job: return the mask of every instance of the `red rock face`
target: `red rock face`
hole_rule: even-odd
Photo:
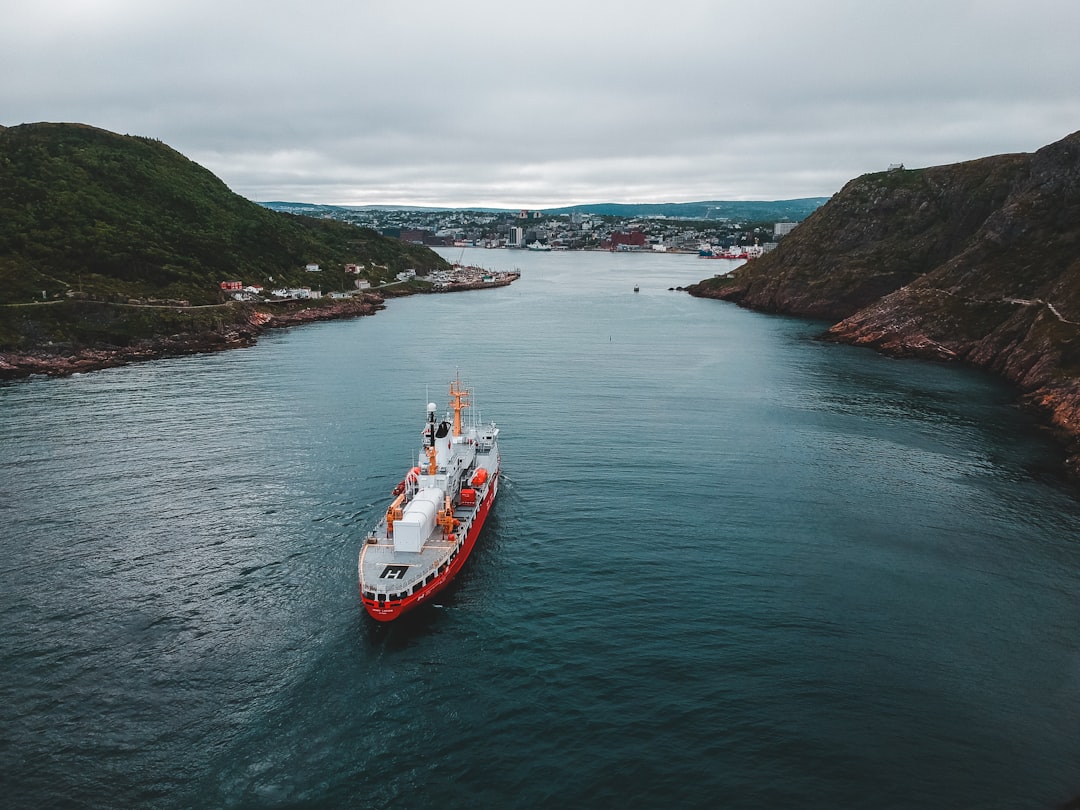
[[[68,354],[53,354],[42,352],[0,354],[0,379],[13,379],[35,375],[64,376],[125,365],[133,362],[214,351],[254,344],[254,334],[242,332],[163,339],[143,346],[109,349],[84,349]]]
[[[161,337],[136,346],[87,348],[76,351],[66,351],[41,349],[20,353],[14,352],[0,353],[0,379],[12,379],[36,375],[65,376],[157,358],[202,353],[252,345],[266,328],[284,327],[319,321],[370,315],[385,307],[382,296],[374,292],[350,299],[318,307],[295,307],[272,313],[255,310],[242,310],[234,320],[223,323],[219,331]]]

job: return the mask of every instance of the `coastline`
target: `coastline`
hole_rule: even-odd
[[[386,307],[385,298],[476,290],[507,286],[520,277],[520,273],[503,273],[491,282],[461,282],[442,288],[421,291],[414,288],[385,288],[378,291],[367,291],[351,298],[327,304],[305,305],[292,301],[263,304],[222,304],[230,316],[220,318],[220,328],[212,331],[162,336],[138,341],[129,346],[104,346],[76,348],[69,345],[42,346],[26,351],[0,351],[0,381],[24,379],[36,376],[63,377],[151,360],[207,353],[255,345],[259,335],[270,329],[286,328],[315,322],[346,319],[373,315]]]
[[[868,348],[893,359],[915,358],[933,362],[962,364],[991,374],[1014,388],[1016,405],[1029,411],[1063,451],[1065,474],[1074,485],[1080,486],[1080,382],[1063,373],[1050,346],[1041,345],[1025,350],[1013,345],[1000,346],[991,337],[975,342],[954,339],[946,345],[930,337],[923,326],[907,321],[897,327],[867,327],[857,315],[837,320],[822,333],[821,339],[831,342]],[[801,310],[787,306],[769,306],[757,299],[747,301],[746,287],[730,277],[719,284],[709,285],[704,281],[686,288],[691,296],[729,302],[760,313],[833,320],[835,313],[818,311],[805,307]]]

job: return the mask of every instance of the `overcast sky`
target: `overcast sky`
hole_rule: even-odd
[[[918,168],[1008,152],[1031,152],[1080,128],[1080,3],[1070,0],[653,0],[456,0],[288,0],[6,0],[0,27],[0,124],[66,120],[159,139],[216,173],[237,193],[261,201],[542,208],[572,203],[776,199],[832,195],[851,178],[898,163]]]

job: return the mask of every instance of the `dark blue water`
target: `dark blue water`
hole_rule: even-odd
[[[815,340],[823,324],[761,315],[667,290],[717,270],[694,257],[477,251],[464,258],[498,269],[522,268],[522,280],[503,290],[393,300],[378,316],[267,334],[255,348],[0,386],[0,795],[12,807],[640,807],[1047,808],[1080,794],[1080,504],[1057,476],[1059,454],[994,379],[958,368],[899,361]],[[484,416],[499,421],[506,479],[470,567],[437,606],[394,626],[374,626],[358,605],[356,560],[361,541],[413,457],[426,401],[445,403],[445,385],[459,368]]]

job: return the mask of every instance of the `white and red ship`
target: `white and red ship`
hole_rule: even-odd
[[[368,534],[359,557],[360,594],[366,611],[377,621],[389,621],[430,600],[450,582],[465,565],[497,495],[501,462],[497,442],[499,431],[494,422],[481,426],[474,423],[464,426],[462,412],[471,407],[471,392],[457,380],[450,383],[448,413],[438,421],[434,402],[428,405],[418,462],[394,490],[395,497],[377,527]]]

